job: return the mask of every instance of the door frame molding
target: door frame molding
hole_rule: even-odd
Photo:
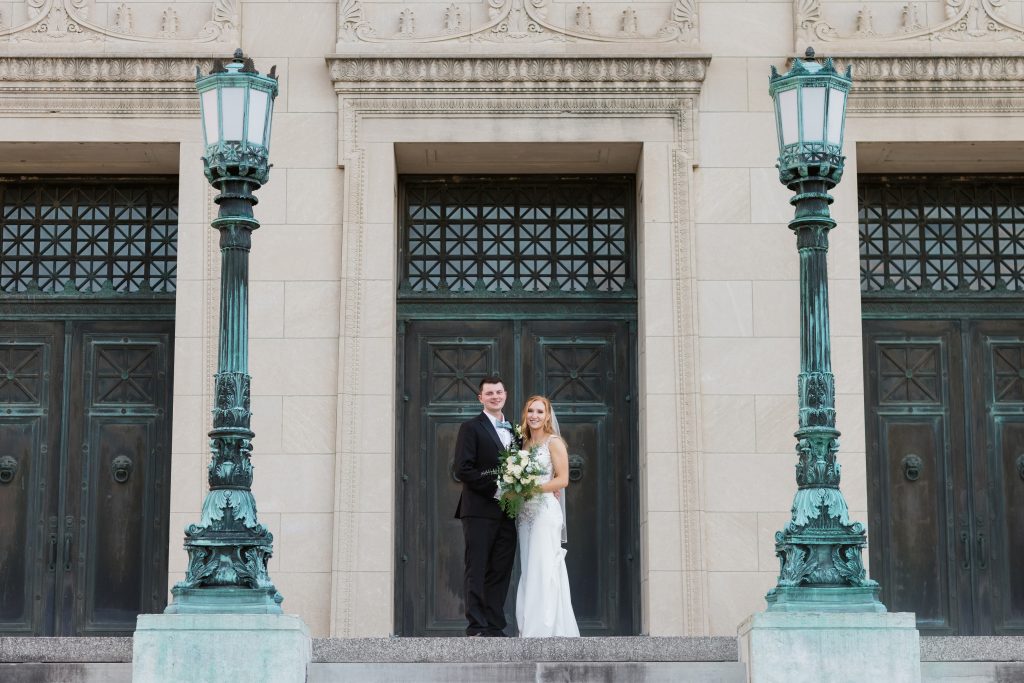
[[[514,173],[549,171],[487,153],[488,143],[515,143],[541,152],[560,142],[559,171],[594,173],[594,145],[609,150],[609,158],[622,146],[640,150],[634,167],[610,169],[637,175],[638,365],[639,464],[641,472],[641,630],[652,635],[704,635],[708,633],[707,582],[702,547],[701,507],[702,474],[698,454],[699,381],[692,193],[697,101],[709,57],[697,56],[663,58],[643,56],[578,59],[561,57],[496,57],[465,62],[459,81],[446,78],[445,57],[423,58],[413,74],[402,57],[328,57],[338,101],[339,166],[344,167],[343,261],[339,356],[336,489],[331,627],[332,637],[381,636],[393,633],[395,499],[382,497],[374,479],[394,479],[395,438],[381,438],[394,422],[397,348],[397,177],[403,170],[396,155],[407,145],[441,144],[476,150],[476,158],[461,157],[460,168],[429,167],[415,172]],[[680,538],[678,549],[651,542],[648,520],[652,491],[649,481],[671,477],[679,485],[669,500],[659,500],[659,531]],[[552,83],[542,76],[553,68],[569,68],[573,81]],[[531,87],[546,90],[548,97],[522,98],[522,91]],[[657,473],[647,468],[648,454],[659,454]],[[657,375],[656,389],[647,378]],[[363,530],[374,525],[373,537]]]

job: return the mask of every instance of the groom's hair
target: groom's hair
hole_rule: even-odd
[[[489,384],[500,384],[507,390],[502,379],[497,375],[489,375],[481,379],[478,386],[478,394],[482,393],[484,385]]]

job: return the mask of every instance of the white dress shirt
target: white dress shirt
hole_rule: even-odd
[[[512,433],[510,430],[502,428],[500,429],[496,426],[499,419],[492,416],[484,410],[483,413],[490,421],[505,449],[508,449],[512,441]],[[503,416],[500,421],[504,421]]]

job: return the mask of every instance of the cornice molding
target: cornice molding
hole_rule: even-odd
[[[529,85],[531,90],[562,91],[617,91],[658,90],[677,92],[698,92],[705,77],[710,57],[703,55],[679,57],[524,57],[520,56],[456,57],[352,57],[333,54],[326,59],[337,92],[348,92],[368,89],[383,90],[520,90]]]

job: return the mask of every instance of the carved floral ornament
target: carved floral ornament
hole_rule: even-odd
[[[182,19],[173,2],[162,8],[148,3],[142,5],[146,27],[144,31],[136,16],[136,7],[126,2],[118,4],[109,23],[90,18],[90,13],[95,7],[93,0],[18,0],[25,10],[26,20],[17,20],[7,16],[0,9],[0,42],[15,43],[19,45],[76,43],[124,46],[158,43],[180,48],[191,45],[222,44],[235,45],[238,40],[240,23],[237,0],[212,0],[209,17],[195,34],[182,34]]]
[[[1014,10],[1020,17],[1020,4],[1014,0],[941,0],[942,18],[931,19],[926,16],[927,9],[936,9],[921,2],[910,1],[899,7],[898,15],[876,19],[874,12],[877,6],[864,4],[858,11],[851,25],[835,27],[826,19],[822,0],[794,0],[794,11],[796,44],[802,49],[808,44],[825,43],[836,45],[867,44],[871,45],[901,43],[909,46],[917,44],[920,48],[987,45],[993,47],[1007,43],[1019,43],[1024,40],[1024,26],[1015,22],[1011,17]]]
[[[640,31],[638,15],[632,7],[618,12],[613,20],[618,29],[609,33],[599,32],[594,25],[594,15],[602,11],[600,4],[593,6],[582,0],[574,7],[570,5],[570,25],[561,26],[548,16],[552,5],[551,0],[486,0],[487,17],[483,24],[473,28],[470,21],[471,5],[454,2],[445,7],[422,5],[402,9],[394,18],[393,29],[379,31],[367,17],[362,0],[338,0],[338,39],[339,51],[345,43],[432,44],[451,42],[466,43],[487,42],[512,44],[553,42],[590,44],[697,43],[698,21],[696,0],[673,0],[660,27],[652,33]]]

